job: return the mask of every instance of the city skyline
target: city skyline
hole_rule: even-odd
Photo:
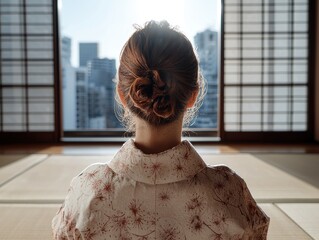
[[[64,125],[66,130],[85,129],[94,129],[121,128],[122,124],[116,118],[114,111],[114,103],[115,84],[113,80],[115,77],[117,69],[116,64],[116,59],[111,59],[99,56],[98,50],[99,46],[99,42],[79,43],[79,48],[80,54],[78,60],[80,67],[73,67],[70,60],[72,56],[71,47],[72,39],[68,37],[62,37],[62,54],[62,67],[63,89],[64,99],[68,99],[64,104]],[[217,118],[218,80],[218,32],[207,29],[207,30],[197,33],[194,37],[194,41],[197,51],[201,71],[206,81],[207,94],[199,111],[196,119],[190,127],[201,128],[217,128]]]
[[[72,56],[71,62],[74,67],[79,67],[78,63],[79,51],[78,46],[80,42],[98,42],[100,49],[100,56],[116,60],[118,67],[118,58],[123,45],[135,29],[132,25],[137,24],[143,26],[144,23],[151,20],[167,20],[173,26],[179,26],[179,30],[185,34],[194,45],[193,37],[199,32],[209,29],[219,31],[220,21],[220,1],[204,0],[200,0],[195,2],[190,0],[178,0],[172,1],[166,0],[158,1],[152,0],[148,1],[144,0],[131,1],[129,0],[107,1],[95,0],[89,1],[81,0],[77,1],[77,11],[74,11],[74,2],[69,0],[64,0],[59,4],[61,20],[60,20],[62,36],[66,36],[72,38],[72,44],[71,48]]]

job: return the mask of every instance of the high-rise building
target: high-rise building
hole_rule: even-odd
[[[62,37],[61,46],[61,50],[62,72],[62,78],[63,100],[63,126],[65,130],[72,130],[76,129],[76,90],[75,73],[74,69],[71,64],[71,39],[67,37]]]
[[[107,88],[111,85],[116,73],[116,68],[115,59],[111,59],[105,58],[102,59],[96,58],[90,60],[87,65],[88,71],[88,79],[90,84],[93,84],[92,83],[96,86],[103,86]]]
[[[79,66],[81,67],[85,67],[90,60],[98,58],[98,43],[80,43],[79,46]]]
[[[106,112],[106,92],[103,86],[96,86],[93,84],[89,84],[88,89],[88,112],[89,128],[92,129],[102,129],[107,127]]]
[[[69,63],[71,63],[71,38],[64,36],[63,35],[61,42],[62,43],[61,46],[61,56],[62,62]]]
[[[217,128],[218,99],[218,81],[217,83],[218,75],[218,33],[214,31],[208,29],[202,32],[197,33],[194,39],[195,40],[195,44],[199,59],[199,64],[201,72],[207,83],[207,94],[199,111],[197,119],[193,127],[208,128]]]
[[[87,69],[85,68],[77,68],[76,70],[75,68],[76,89],[76,128],[79,129],[86,129],[89,127],[88,112],[88,90],[87,73]]]
[[[89,61],[87,65],[88,71],[88,80],[91,92],[96,92],[96,94],[104,97],[103,104],[97,104],[96,96],[89,94],[89,118],[98,117],[102,114],[105,118],[105,127],[109,128],[118,127],[119,124],[114,113],[114,100],[115,84],[113,80],[116,74],[116,64],[114,59],[102,58],[104,59],[93,59]],[[95,109],[100,108],[102,109]]]

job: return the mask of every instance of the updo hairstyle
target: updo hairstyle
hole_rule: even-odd
[[[123,94],[126,104],[124,111],[124,116],[122,120],[129,130],[134,131],[134,123],[130,113],[144,120],[154,126],[159,126],[170,123],[178,119],[182,113],[186,111],[194,114],[194,109],[199,107],[203,95],[204,83],[199,73],[198,62],[192,46],[190,42],[185,35],[170,27],[166,21],[159,22],[151,21],[146,24],[144,28],[138,28],[125,44],[121,52],[117,86],[118,90]],[[200,92],[196,103],[193,109],[186,109],[187,103],[195,91]],[[184,122],[190,122],[190,119],[186,120],[184,116]]]

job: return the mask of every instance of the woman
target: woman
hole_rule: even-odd
[[[225,166],[207,166],[188,140],[181,141],[183,124],[189,123],[194,110],[198,109],[204,91],[202,80],[199,76],[198,63],[191,44],[183,34],[170,27],[167,22],[158,22],[151,21],[132,35],[123,48],[121,55],[117,86],[118,98],[124,109],[124,122],[127,128],[135,132],[135,138],[127,140],[109,163],[91,165],[72,180],[69,192],[63,204],[52,222],[54,239],[266,239],[269,219],[256,204],[242,178]]]

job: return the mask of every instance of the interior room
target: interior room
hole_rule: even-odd
[[[26,0],[0,0],[0,240],[34,240],[52,239],[51,222],[67,195],[71,180],[90,164],[109,162],[127,140],[135,137],[120,120],[124,110],[119,107],[116,97],[116,84],[118,80],[119,58],[124,44],[134,31],[136,26],[151,20],[166,20],[189,38],[196,52],[201,73],[206,85],[206,94],[200,103],[196,117],[183,129],[182,139],[191,143],[207,165],[225,164],[243,178],[257,204],[270,218],[267,240],[299,239],[319,239],[319,44],[319,5],[317,1],[303,0],[182,0],[166,1],[124,0],[116,1]]]

